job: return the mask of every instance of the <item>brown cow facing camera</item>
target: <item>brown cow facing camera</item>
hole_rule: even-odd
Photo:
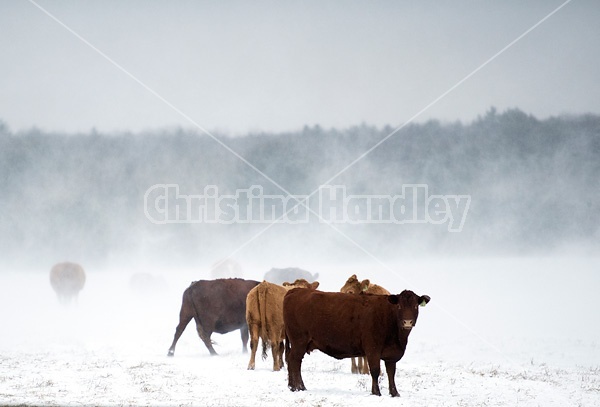
[[[372,394],[381,395],[378,383],[380,371],[380,360],[384,361],[388,378],[391,397],[399,396],[395,383],[396,364],[404,355],[409,334],[416,323],[419,312],[419,305],[423,306],[431,300],[427,295],[419,296],[408,289],[397,295],[381,295],[334,293],[302,289],[294,289],[285,294],[283,311],[286,336],[285,355],[288,366],[288,387],[293,391],[306,390],[301,374],[301,366],[304,355],[316,349],[337,359],[352,357],[366,356],[370,369],[372,380]]]
[[[243,352],[247,353],[248,329],[246,321],[246,298],[249,291],[257,285],[258,281],[235,278],[231,279],[205,280],[195,281],[184,291],[180,313],[179,321],[172,344],[168,352],[168,356],[173,356],[176,344],[191,319],[195,320],[198,333],[211,355],[216,355],[211,338],[213,332],[223,334],[239,329],[241,333]]]
[[[273,371],[279,371],[283,366],[284,339],[285,333],[283,319],[283,300],[286,293],[293,288],[304,288],[317,289],[319,282],[310,283],[304,279],[298,279],[292,283],[284,282],[283,286],[264,281],[252,289],[248,294],[246,301],[246,316],[250,337],[250,342],[251,354],[248,369],[255,370],[255,357],[258,346],[259,337],[263,344],[262,355],[263,361],[266,357],[267,346],[270,345],[273,357]]]

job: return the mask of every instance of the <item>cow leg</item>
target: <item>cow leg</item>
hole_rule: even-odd
[[[288,353],[286,353],[286,357],[288,365],[288,388],[292,391],[296,391],[307,390],[303,382],[301,374],[301,368],[302,360],[304,356],[304,349],[306,349],[306,346],[298,346],[297,344],[292,346]]]
[[[353,357],[351,359],[351,373],[354,374],[360,373],[357,366],[356,359],[357,358]],[[358,358],[360,364],[360,357],[359,359]]]
[[[393,397],[397,397],[400,395],[399,394],[396,388],[395,381],[396,362],[392,361],[385,361],[386,371],[388,375],[389,387],[390,395]]]
[[[242,352],[245,353],[247,353],[248,352],[247,347],[247,345],[249,337],[249,333],[248,326],[246,325],[241,328],[240,328],[242,344],[243,346]]]
[[[259,340],[259,328],[257,324],[252,324],[249,326],[250,342],[250,347],[251,353],[250,360],[248,366],[248,370],[255,370],[255,358]]]
[[[370,370],[369,371],[369,366],[366,357],[359,357],[358,360],[358,368],[357,373],[364,374],[369,374]]]
[[[367,355],[368,364],[370,368],[370,371],[372,379],[372,394],[374,395],[381,396],[380,387],[379,389],[378,381],[380,373],[380,355]]]
[[[366,357],[359,357],[358,360],[359,361],[357,374],[358,373],[363,374],[369,374],[370,372],[369,365]],[[383,376],[383,370],[382,372],[380,368],[380,375]]]
[[[279,371],[281,368],[281,364],[279,358],[279,345],[280,345],[279,341],[271,341],[271,346],[273,361],[273,371]]]
[[[201,339],[209,351],[211,355],[217,355],[217,353],[214,349],[210,338],[212,334],[212,331],[208,331],[203,328],[201,324],[196,321],[196,323],[197,331]]]
[[[279,343],[278,359],[279,367],[280,369],[284,367],[283,357],[284,353],[284,343],[285,342],[281,341]]]
[[[284,367],[283,358],[284,348],[285,348],[284,344],[285,332],[280,332],[276,334],[272,332],[269,339],[271,344],[272,353],[273,359],[273,371],[280,371]]]
[[[191,315],[188,315],[183,312],[180,315],[180,321],[176,329],[173,341],[168,351],[168,356],[173,356],[175,350],[176,344],[189,322],[191,321],[192,317]]]

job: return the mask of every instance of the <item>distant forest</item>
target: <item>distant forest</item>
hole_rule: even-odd
[[[549,254],[565,249],[587,250],[600,244],[600,115],[563,116],[540,120],[515,108],[501,113],[493,108],[469,124],[430,122],[407,125],[329,184],[345,186],[352,194],[399,194],[406,184],[428,184],[430,194],[467,194],[473,197],[462,232],[453,234],[441,225],[338,225],[342,231],[378,256],[418,254],[466,255]],[[12,267],[28,267],[68,259],[97,264],[126,259],[157,257],[157,261],[194,264],[214,261],[235,249],[266,225],[151,224],[144,214],[144,193],[154,184],[178,184],[183,194],[201,194],[206,185],[217,185],[221,194],[232,194],[238,189],[260,184],[268,194],[282,194],[274,185],[212,139],[198,130],[174,129],[135,134],[55,134],[35,129],[14,133],[0,121],[0,264]],[[216,136],[224,143],[294,195],[309,194],[395,129],[363,125],[341,130],[315,126],[284,134],[251,134],[241,137]],[[337,258],[353,248],[325,224],[308,225],[280,225],[265,233],[251,249],[252,254],[263,257],[279,253]]]

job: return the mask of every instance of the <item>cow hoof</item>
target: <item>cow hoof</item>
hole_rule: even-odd
[[[255,370],[255,366],[249,365],[247,368],[247,370]]]
[[[169,350],[167,356],[172,357],[174,356],[174,351]]]

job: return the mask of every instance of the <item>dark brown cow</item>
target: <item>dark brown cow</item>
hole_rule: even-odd
[[[368,294],[385,295],[390,295],[391,293],[386,289],[376,284],[372,284],[368,278],[360,282],[354,273],[346,282],[340,290],[343,293],[356,294],[358,295],[362,293]],[[366,358],[362,357],[357,358],[351,357],[351,372],[355,374],[369,374],[369,367]]]
[[[68,262],[63,262],[53,266],[50,272],[50,282],[60,302],[65,305],[77,300],[78,295],[85,285],[86,275],[83,268],[79,264]]]
[[[418,306],[427,304],[431,299],[427,295],[419,296],[413,292],[406,290],[399,294],[386,296],[381,295],[332,293],[302,289],[293,289],[286,294],[283,307],[286,336],[286,361],[288,365],[288,387],[293,391],[306,390],[301,374],[301,365],[304,355],[316,349],[338,359],[350,357],[366,356],[369,364],[372,381],[372,394],[381,395],[378,383],[380,371],[380,359],[385,362],[389,383],[390,394],[394,397],[399,395],[395,385],[395,377],[396,364],[404,355],[408,337],[418,318]]]
[[[217,354],[212,345],[211,336],[213,332],[223,334],[239,329],[241,333],[243,352],[247,353],[248,329],[246,321],[246,298],[249,291],[259,283],[259,281],[236,279],[202,280],[194,282],[184,291],[179,321],[172,344],[168,352],[168,356],[173,356],[177,342],[189,322],[194,318],[198,334],[212,356]]]
[[[283,321],[283,300],[286,292],[294,288],[305,288],[316,289],[320,283],[316,282],[310,283],[304,279],[298,279],[292,283],[284,282],[282,286],[264,281],[252,289],[248,294],[246,301],[246,316],[250,337],[250,342],[251,354],[248,369],[252,371],[255,367],[255,357],[258,346],[259,338],[262,340],[263,346],[262,358],[266,359],[266,348],[270,344],[273,357],[273,371],[279,371],[283,366],[283,361],[284,341],[285,333]]]

